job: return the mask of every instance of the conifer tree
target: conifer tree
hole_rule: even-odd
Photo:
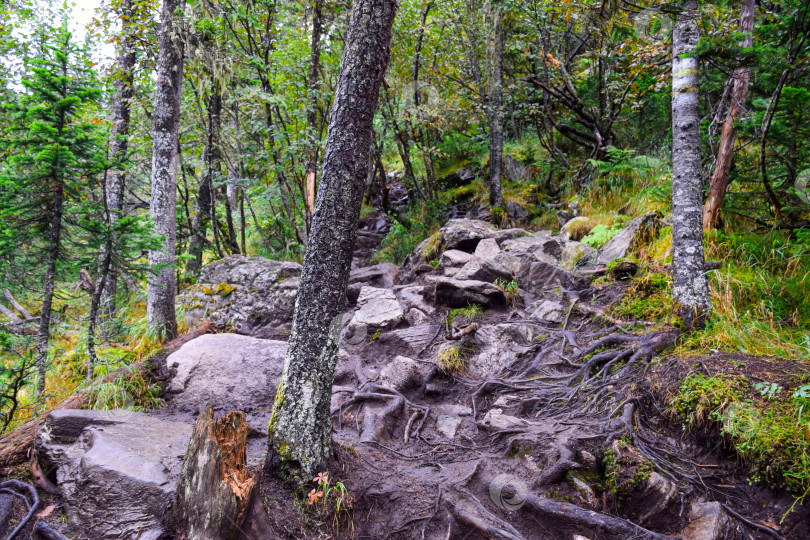
[[[11,249],[15,246],[27,246],[25,254],[32,274],[43,268],[41,276],[42,301],[37,336],[36,364],[38,373],[37,392],[40,396],[45,390],[48,350],[55,285],[60,272],[61,253],[65,235],[65,218],[81,200],[89,177],[105,167],[99,127],[84,117],[87,106],[99,98],[101,90],[84,52],[75,45],[65,23],[51,35],[44,35],[40,53],[25,61],[27,77],[22,80],[26,93],[3,105],[12,112],[11,137],[4,142],[10,155],[0,176],[0,215],[8,226],[6,236],[13,230],[14,240],[7,238],[0,248]]]

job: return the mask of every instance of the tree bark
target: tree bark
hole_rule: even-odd
[[[246,459],[247,425],[243,411],[232,412],[219,420],[214,419],[212,406],[208,405],[196,420],[178,484],[175,511],[178,522],[178,535],[179,539],[204,540],[234,539],[241,537],[239,527],[256,481],[249,476]]]
[[[329,123],[319,191],[301,277],[289,347],[269,429],[268,466],[283,466],[278,472],[300,482],[310,479],[298,475],[310,475],[325,465],[332,454],[330,404],[333,379],[337,356],[341,315],[344,303],[364,188],[376,106],[382,81],[390,56],[392,26],[396,10],[396,0],[356,0],[353,4],[342,64]]]
[[[8,289],[4,287],[3,293],[6,298],[11,306],[15,309],[22,315],[25,320],[32,319],[33,317],[30,312],[29,312],[19,303]]]
[[[747,97],[750,77],[750,67],[744,66],[735,69],[732,76],[733,82],[729,107],[723,126],[715,167],[710,183],[709,194],[704,208],[703,219],[703,227],[708,230],[722,228],[721,211],[723,207],[727,190],[730,183],[729,174],[734,154],[734,148],[737,132],[736,123],[744,111]],[[747,0],[742,4],[739,28],[740,32],[745,36],[740,43],[740,48],[750,48],[753,43],[753,29],[755,6],[755,0]]]
[[[681,10],[673,29],[672,106],[673,136],[672,162],[673,192],[672,230],[673,240],[673,296],[681,322],[686,330],[703,327],[708,317],[711,305],[707,278],[704,269],[705,264],[703,247],[700,137],[699,74],[697,58],[693,54],[699,39],[699,32],[697,24],[697,1],[687,0],[681,4]]]
[[[37,397],[41,397],[45,391],[48,354],[49,336],[52,307],[55,288],[56,270],[56,263],[59,257],[61,238],[64,196],[64,185],[60,178],[56,183],[54,190],[53,214],[51,219],[47,267],[44,282],[44,293],[40,313],[40,317],[37,338],[36,363],[38,372]]]
[[[488,95],[487,105],[489,124],[489,144],[490,148],[489,167],[489,192],[490,206],[494,208],[503,206],[501,187],[501,181],[503,154],[503,20],[501,0],[486,0],[485,7],[487,21],[486,44],[486,63]]]
[[[178,136],[181,90],[183,78],[183,44],[178,34],[181,30],[176,11],[184,8],[186,0],[163,0],[162,23],[154,108],[154,125],[151,182],[150,215],[154,222],[157,233],[164,237],[162,249],[149,252],[149,263],[154,273],[148,278],[147,293],[147,314],[148,326],[164,339],[177,337],[177,324],[175,310],[176,279],[174,266],[176,261],[176,195],[178,160]]]
[[[110,171],[106,188],[106,204],[109,211],[109,224],[112,228],[123,215],[123,205],[126,182],[125,164],[128,158],[128,148],[131,110],[130,104],[133,94],[133,71],[136,60],[133,34],[129,30],[133,15],[132,0],[122,0],[119,17],[122,21],[122,31],[121,48],[118,55],[115,77],[115,89],[112,106],[111,149],[113,165]],[[117,271],[114,258],[112,257],[106,283],[101,293],[101,312],[104,317],[114,316],[116,309]]]
[[[315,0],[313,6],[311,39],[310,44],[310,61],[308,81],[307,129],[310,140],[307,154],[305,196],[305,222],[307,234],[310,233],[314,206],[319,135],[318,124],[318,106],[320,79],[320,61],[322,26],[323,0]]]

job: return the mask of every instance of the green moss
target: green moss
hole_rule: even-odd
[[[238,288],[236,285],[229,284],[225,282],[220,282],[222,283],[217,284],[213,291],[213,293],[221,296],[226,297]]]
[[[448,314],[448,323],[451,327],[456,319],[457,318],[463,318],[467,324],[482,316],[483,311],[480,305],[476,304],[468,304],[468,306],[464,308],[458,308],[450,310]]]

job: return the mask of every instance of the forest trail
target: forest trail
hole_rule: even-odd
[[[346,489],[342,510],[318,517],[316,507],[303,509],[288,488],[266,475],[241,527],[244,538],[319,538],[328,533],[341,538],[506,538],[511,539],[682,538],[686,540],[733,538],[804,538],[805,509],[790,513],[781,525],[775,525],[792,504],[791,496],[748,485],[723,450],[720,437],[687,432],[663,409],[681,381],[691,372],[754,369],[775,372],[775,364],[766,359],[717,354],[698,359],[652,358],[674,346],[677,330],[611,318],[608,307],[622,298],[628,283],[594,287],[591,280],[607,271],[587,245],[545,232],[495,228],[483,220],[451,219],[438,236],[422,242],[401,268],[386,263],[354,269],[341,331],[341,348],[333,386],[332,417],[337,455],[330,472]],[[269,339],[226,333],[202,335],[164,358],[164,367],[152,375],[165,376],[169,406],[146,415],[127,411],[55,411],[37,441],[38,460],[59,486],[68,521],[59,527],[80,538],[98,538],[92,531],[103,528],[122,534],[171,534],[174,492],[191,426],[199,410],[210,403],[219,416],[237,408],[247,412],[249,465],[260,468],[266,448],[266,428],[286,349],[282,324],[272,331],[253,325],[249,332]],[[239,257],[217,262],[231,274],[209,270],[213,279],[232,280],[211,295],[235,299],[230,303],[211,299],[209,315],[234,318],[244,299],[233,276],[286,268],[291,277],[273,277],[273,289],[251,289],[254,294],[284,297],[283,283],[296,283],[294,263],[262,263]],[[781,361],[780,382],[807,371],[796,362]],[[159,466],[158,481],[144,477],[142,467]],[[641,229],[631,226],[621,240],[630,245]],[[260,309],[280,309],[274,316],[292,312],[270,302]],[[366,218],[369,231],[382,224],[378,219]]]

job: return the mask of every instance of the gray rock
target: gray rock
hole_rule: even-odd
[[[378,338],[379,342],[394,347],[398,347],[400,351],[409,351],[413,353],[419,353],[428,343],[435,333],[435,329],[431,330],[430,322],[406,328],[402,328],[382,333]]]
[[[401,392],[416,381],[419,376],[419,366],[413,359],[403,356],[397,356],[387,364],[381,371],[379,377],[379,381],[381,385],[389,387]]]
[[[579,241],[590,232],[593,226],[590,222],[590,218],[583,216],[579,216],[570,220],[563,225],[560,232],[562,238],[567,241],[573,240],[575,241]]]
[[[502,279],[508,281],[512,279],[519,267],[520,261],[515,257],[507,253],[498,251],[495,255],[485,259],[474,257],[453,275],[453,278],[460,280],[475,280],[480,281],[493,282],[498,279]]]
[[[572,241],[564,243],[560,257],[560,266],[567,270],[572,270],[576,267],[587,262],[592,262],[596,257],[597,251],[589,245],[579,242]]]
[[[475,303],[487,308],[506,305],[506,299],[502,290],[491,283],[473,280],[460,280],[439,276],[427,276],[427,282],[432,290],[432,296],[437,304],[452,307],[465,307],[469,304]]]
[[[421,325],[430,321],[430,317],[426,313],[421,310],[417,308],[412,308],[407,311],[405,315],[405,319],[409,325],[413,326],[417,326]]]
[[[484,427],[493,431],[512,430],[517,430],[525,428],[528,424],[526,421],[516,417],[504,414],[502,410],[498,408],[494,408],[489,410],[480,423]]]
[[[174,395],[174,403],[179,409],[196,412],[209,403],[217,410],[227,412],[237,409],[245,411],[249,424],[263,432],[266,428],[283,368],[287,346],[285,342],[259,339],[235,334],[211,334],[201,336],[187,343],[167,358],[167,366],[176,372],[168,384],[168,391]]]
[[[426,301],[424,296],[426,292],[426,287],[417,285],[400,288],[396,293],[403,308],[403,309],[407,310],[416,308],[429,315],[435,314],[435,308]]]
[[[495,231],[492,237],[498,243],[499,247],[504,241],[524,236],[528,233],[524,229],[518,228],[510,228],[508,229],[503,229]]]
[[[553,265],[543,262],[522,262],[519,268],[516,277],[519,286],[527,291],[537,294],[543,291],[554,288],[563,287],[570,287],[572,280],[571,276],[565,271]]]
[[[507,240],[501,243],[502,249],[522,261],[536,261],[545,262],[549,264],[559,264],[559,255],[563,252],[559,242],[546,231],[542,231],[534,235],[524,236]]]
[[[190,424],[162,420],[140,413],[128,411],[100,411],[63,409],[50,412],[36,442],[36,453],[46,472],[54,471],[71,528],[93,531],[93,539],[133,538],[152,540],[171,537],[175,532],[172,508],[178,479],[192,429]]]
[[[363,325],[371,329],[395,327],[404,317],[404,312],[398,300],[392,290],[363,286],[357,301],[357,309],[351,322],[355,327]]]
[[[198,283],[179,296],[178,303],[186,309],[186,318],[192,327],[207,317],[220,329],[232,328],[238,333],[248,335],[260,335],[267,331],[273,332],[290,327],[301,273],[301,264],[275,261],[261,257],[248,257],[235,255],[226,257],[203,268]]]
[[[573,213],[567,210],[558,210],[556,214],[558,224],[562,227],[569,221],[575,217],[577,217]]]
[[[440,269],[459,268],[462,266],[472,258],[472,254],[459,250],[451,249],[443,252],[440,257],[439,267]]]
[[[679,492],[677,487],[674,483],[654,471],[647,477],[644,490],[642,494],[646,509],[643,514],[639,517],[639,522],[643,524],[667,508],[671,503],[677,499]]]
[[[522,182],[528,180],[531,176],[528,167],[527,167],[517,159],[509,154],[505,154],[503,163],[506,176],[511,182]]]
[[[555,300],[544,300],[535,307],[530,316],[531,318],[542,321],[555,323],[559,323],[563,322],[566,313],[565,308],[561,303]]]
[[[358,284],[366,285],[379,288],[392,288],[396,282],[399,271],[399,267],[392,263],[381,263],[376,265],[360,268],[351,272],[349,279],[349,285]]]
[[[598,507],[599,501],[592,487],[576,475],[572,475],[570,479],[573,486],[583,499],[586,504],[592,508]]]
[[[457,431],[462,421],[458,416],[452,416],[445,414],[438,414],[436,422],[437,430],[442,434],[449,439],[454,439]]]
[[[590,452],[586,450],[581,450],[579,460],[584,469],[590,471],[598,471],[598,462],[596,457]]]
[[[726,538],[730,527],[730,521],[728,516],[722,506],[717,502],[698,502],[692,504],[689,514],[690,523],[682,532],[680,536],[682,540],[720,540]]]
[[[531,342],[531,328],[512,324],[501,324],[497,325],[486,325],[477,330],[471,338],[477,353],[468,359],[468,368],[470,375],[480,378],[488,378],[497,374],[506,365],[528,350]]]
[[[634,219],[599,250],[599,254],[596,260],[597,264],[606,264],[618,258],[625,257],[635,243],[645,237],[651,237],[656,235],[661,225],[657,212],[651,212],[643,216]]]
[[[441,229],[442,237],[442,241],[446,250],[453,249],[470,252],[474,250],[480,240],[493,237],[496,230],[492,224],[483,221],[468,219],[452,219]]]
[[[501,249],[494,238],[488,238],[480,241],[476,247],[474,253],[474,257],[483,260],[494,256],[501,252]]]
[[[515,201],[510,200],[506,202],[506,209],[507,215],[513,219],[517,222],[523,222],[527,221],[530,216],[529,212],[521,205]]]

